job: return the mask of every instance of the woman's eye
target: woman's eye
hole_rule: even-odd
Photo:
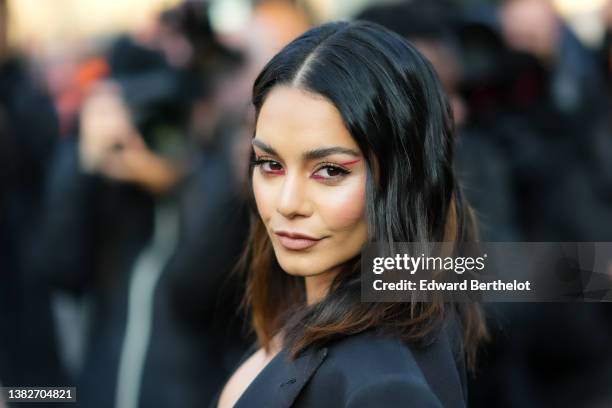
[[[252,163],[256,166],[259,166],[261,171],[266,174],[270,174],[275,175],[283,173],[283,169],[281,164],[275,161],[267,159],[259,159]]]
[[[317,170],[313,175],[313,178],[326,180],[335,179],[339,178],[351,172],[340,167],[331,165],[326,165]]]

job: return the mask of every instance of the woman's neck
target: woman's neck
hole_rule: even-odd
[[[314,304],[322,300],[328,292],[335,277],[339,273],[339,268],[335,268],[335,269],[323,272],[319,274],[305,277],[306,300],[308,305]]]

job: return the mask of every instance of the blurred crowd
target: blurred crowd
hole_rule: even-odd
[[[0,0],[0,383],[4,386],[77,386],[79,407],[206,407],[253,338],[241,306],[243,278],[233,270],[247,237],[250,213],[245,177],[253,125],[249,88],[262,65],[287,42],[320,21],[309,2],[282,0],[251,0],[251,15],[239,33],[224,37],[213,30],[208,2],[189,0],[160,13],[145,29],[86,41],[79,47],[40,59],[11,46],[6,37],[11,15],[5,0]],[[392,2],[368,2],[350,18],[376,21],[410,40],[432,62],[450,98],[457,128],[456,163],[461,182],[478,217],[482,241],[612,241],[612,3],[600,13],[607,31],[597,44],[585,44],[549,0],[409,0]],[[612,407],[612,309],[607,303],[541,304],[507,304],[485,305],[492,337],[483,349],[470,386],[470,407]]]

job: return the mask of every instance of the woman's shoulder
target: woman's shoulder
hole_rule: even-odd
[[[330,394],[329,398],[336,398],[338,406],[400,406],[408,401],[417,406],[430,407],[462,407],[466,406],[465,373],[454,351],[453,338],[449,334],[447,329],[442,329],[427,345],[417,346],[405,342],[398,336],[371,331],[347,337],[328,345],[327,357],[300,397],[307,407],[323,395]]]
[[[328,345],[328,352],[326,360],[317,373],[320,376],[331,376],[343,378],[345,382],[353,387],[359,387],[367,384],[379,382],[388,378],[398,378],[426,385],[426,381],[415,356],[415,350],[396,336],[374,332],[367,332],[347,337]]]

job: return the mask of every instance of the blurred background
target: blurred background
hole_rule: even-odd
[[[434,65],[451,99],[457,128],[457,172],[479,219],[482,241],[612,241],[612,0],[420,0],[387,2],[366,0],[131,0],[0,0],[0,383],[4,386],[77,386],[79,407],[207,407],[252,339],[245,328],[246,320],[239,312],[243,280],[231,273],[246,238],[249,217],[244,181],[254,117],[249,104],[251,83],[266,61],[292,39],[314,25],[337,19],[366,19],[385,25],[414,43]],[[487,304],[486,310],[492,336],[481,352],[478,369],[470,378],[470,407],[612,407],[612,307],[606,303],[541,304]]]

